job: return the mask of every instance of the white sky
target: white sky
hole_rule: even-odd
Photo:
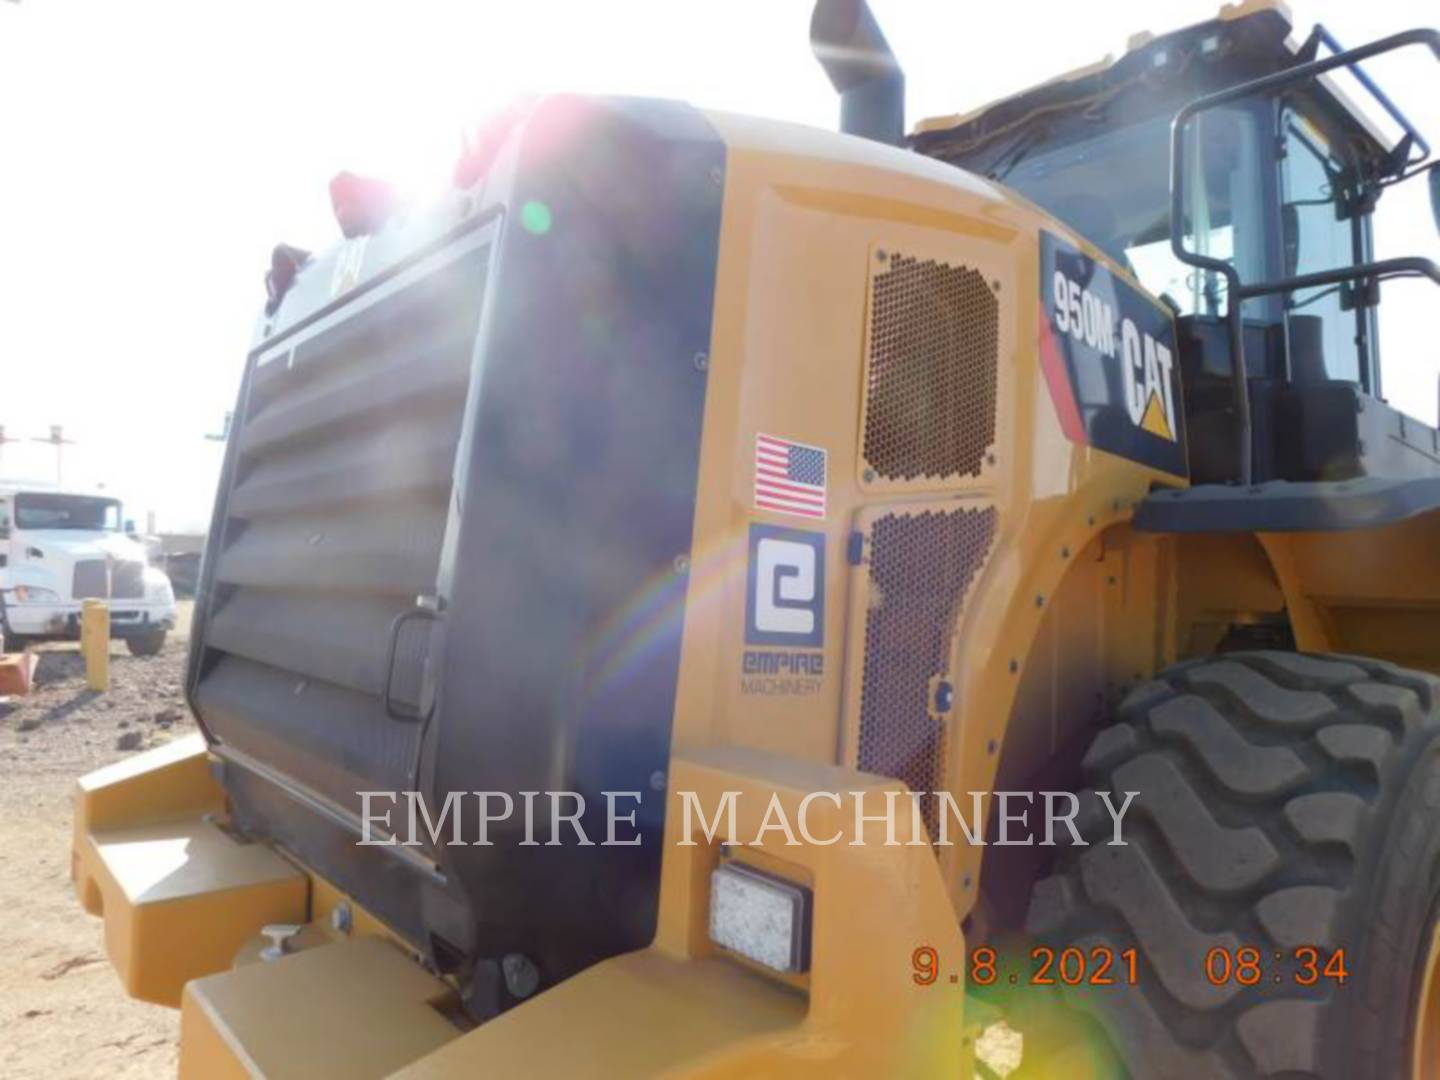
[[[272,247],[279,240],[317,250],[336,239],[326,183],[341,168],[383,176],[419,193],[446,183],[462,128],[520,94],[556,90],[642,94],[827,127],[835,125],[838,101],[808,49],[809,0],[626,0],[469,2],[158,3],[145,0],[0,0],[0,425],[28,442],[0,449],[0,474],[52,476],[53,450],[27,441],[59,422],[78,444],[65,450],[66,481],[97,482],[130,499],[132,514],[154,509],[164,531],[206,527],[220,449],[203,438],[231,407]],[[1214,15],[1212,0],[972,3],[968,0],[871,0],[908,77],[907,119],[963,111],[1116,51],[1134,31],[1171,29]],[[1440,300],[1433,286],[1394,284],[1381,308],[1388,395],[1395,404],[1433,423],[1440,362],[1428,313]],[[1350,46],[1433,20],[1434,4],[1399,0],[1301,0],[1296,7],[1297,37],[1319,19]],[[1379,255],[1440,254],[1422,183],[1386,196],[1379,213]],[[1370,68],[1434,141],[1440,141],[1440,67],[1417,54]]]

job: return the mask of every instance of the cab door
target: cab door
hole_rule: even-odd
[[[1281,212],[1286,276],[1329,270],[1362,262],[1368,255],[1368,220],[1354,209],[1353,190],[1357,175],[1338,139],[1332,139],[1323,126],[1296,105],[1287,103],[1281,111]],[[1363,299],[1355,286],[1344,283],[1293,291],[1288,297],[1285,315],[1293,378],[1300,382],[1337,381],[1354,383],[1373,397],[1380,393],[1374,362],[1374,309],[1356,299]]]

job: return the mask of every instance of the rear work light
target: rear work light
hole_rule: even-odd
[[[756,963],[784,974],[798,974],[809,970],[810,952],[812,893],[809,888],[739,863],[729,862],[718,866],[711,875],[710,938],[716,944]]]

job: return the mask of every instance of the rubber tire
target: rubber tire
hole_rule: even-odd
[[[1082,764],[1087,785],[1077,823],[1088,846],[1070,845],[1033,892],[1026,929],[1051,947],[1138,949],[1137,984],[1060,990],[1065,1010],[1078,1010],[1103,1030],[1132,1076],[1142,1079],[1199,1077],[1409,1077],[1412,1028],[1440,887],[1440,679],[1374,660],[1280,652],[1243,652],[1176,667],[1127,695],[1114,725],[1100,732]],[[1259,949],[1264,977],[1255,986],[1212,985],[1206,974],[1206,953],[1213,947]],[[1350,976],[1343,984],[1323,977],[1310,989],[1295,984],[1293,950],[1306,944],[1320,949],[1321,965],[1340,947]],[[1117,808],[1128,790],[1139,792],[1124,819],[1125,846],[1112,846],[1113,824],[1094,792],[1110,791]]]
[[[162,630],[158,632],[144,635],[124,638],[126,647],[133,656],[142,657],[153,657],[161,652],[166,641],[167,632]]]

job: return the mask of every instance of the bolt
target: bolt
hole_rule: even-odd
[[[953,705],[954,693],[953,686],[947,681],[942,681],[936,686],[935,701],[935,711],[941,713],[948,713]]]
[[[1042,608],[1045,603],[1045,597],[1042,595],[1037,595],[1035,599],[1035,603],[1038,608]]]
[[[972,876],[968,873],[963,876],[962,883],[963,887],[967,889],[971,887],[972,883]]]
[[[1008,667],[1010,673],[1013,674],[1018,672],[1019,667],[1018,660],[1013,658],[1009,660]]]
[[[888,260],[888,255],[886,251],[880,248],[876,253],[876,258],[878,262],[884,262]]]
[[[1001,282],[998,280],[991,282],[993,291],[997,292],[997,293],[1001,291]]]
[[[1060,552],[1062,559],[1068,559],[1071,554],[1070,550],[1068,546],[1063,546]]]
[[[709,174],[712,182],[718,185],[723,183],[724,174],[721,168],[717,167],[711,167]]]
[[[540,976],[538,969],[527,957],[518,953],[509,953],[502,958],[501,967],[507,990],[513,997],[523,999],[533,995],[539,986]]]
[[[659,792],[664,791],[667,785],[667,774],[663,771],[657,770],[650,775],[649,784],[652,790]]]
[[[707,370],[709,365],[709,356],[704,352],[697,352],[693,358],[693,364],[696,370],[703,372]]]
[[[682,554],[676,556],[673,560],[672,565],[674,573],[678,575],[685,575],[690,569],[691,563],[688,555]]]
[[[993,738],[987,742],[987,753],[991,755],[995,754],[998,748],[997,743]]]
[[[348,902],[342,902],[331,911],[330,921],[333,929],[343,934],[349,934],[353,926],[353,913]]]
[[[1088,516],[1087,520],[1087,524],[1092,527],[1095,525],[1095,518],[1093,514]]]
[[[871,469],[866,468],[863,473],[863,480],[868,483],[875,481],[876,476],[875,472]]]
[[[986,459],[987,464],[991,466],[995,465],[997,460],[995,455],[993,454],[987,454]]]

